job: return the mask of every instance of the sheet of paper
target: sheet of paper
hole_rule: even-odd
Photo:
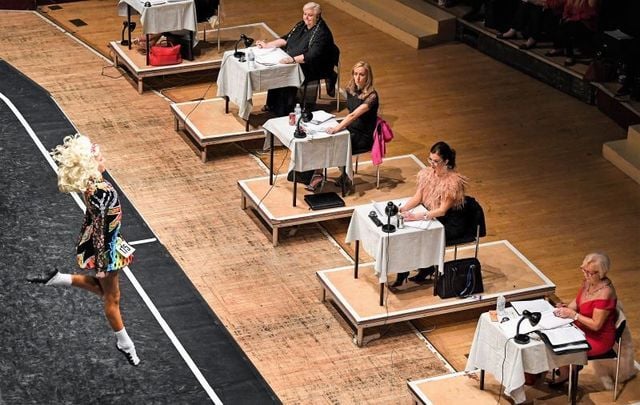
[[[531,312],[539,312],[543,313],[549,311],[553,311],[554,307],[545,300],[543,299],[533,299],[535,300],[512,301],[510,302],[513,308],[521,315],[525,309]]]
[[[255,57],[255,62],[262,65],[267,66],[278,65],[280,61],[288,55],[280,48],[266,48],[250,47],[254,53]]]
[[[547,330],[562,327],[570,324],[574,321],[570,318],[563,318],[557,317],[552,311],[548,311],[542,313],[541,319],[539,323],[539,328],[542,330]]]
[[[312,112],[313,118],[310,122],[310,123],[315,125],[319,125],[330,120],[336,116],[334,115],[321,110],[317,110],[319,111],[314,111]]]
[[[585,341],[585,336],[583,332],[577,328],[573,326],[567,326],[543,331],[552,346],[560,346],[564,345],[571,344],[581,343]]]

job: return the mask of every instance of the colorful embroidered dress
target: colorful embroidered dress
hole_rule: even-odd
[[[581,288],[576,299],[578,310],[580,314],[586,317],[593,318],[594,309],[601,309],[610,311],[603,325],[599,331],[594,331],[582,325],[578,320],[575,325],[582,330],[585,334],[587,342],[591,345],[591,349],[587,354],[590,356],[600,355],[608,352],[613,346],[615,339],[615,330],[617,299],[599,299],[583,301],[583,293],[584,288]]]
[[[117,192],[109,182],[104,180],[96,184],[83,195],[87,207],[77,245],[77,259],[79,267],[85,269],[94,269],[98,271],[115,271],[129,264],[133,260],[133,255],[126,258],[116,250],[121,222],[121,208]]]

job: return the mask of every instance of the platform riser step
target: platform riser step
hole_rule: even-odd
[[[412,47],[417,49],[443,42],[453,40],[455,36],[455,27],[456,21],[454,17],[440,20],[431,17],[395,0],[372,0],[368,1],[358,0],[327,0],[334,6],[350,14],[368,24],[388,34]]]
[[[640,147],[635,147],[625,140],[614,141],[603,144],[603,157],[609,161],[639,184],[640,184]]]
[[[632,147],[640,149],[640,125],[633,125],[628,128],[628,131],[627,140]]]

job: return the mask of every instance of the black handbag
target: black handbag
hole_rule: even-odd
[[[482,279],[481,264],[477,258],[464,258],[445,262],[444,265],[444,272],[438,276],[436,289],[440,298],[464,297],[484,291]]]

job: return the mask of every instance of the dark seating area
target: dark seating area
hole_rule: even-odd
[[[594,104],[623,127],[640,123],[640,6],[640,2],[632,0],[534,0],[526,2],[519,0],[462,0],[442,2],[426,0],[443,8],[458,17],[457,38],[493,57],[590,104]],[[576,14],[571,7],[574,3],[581,12]]]

